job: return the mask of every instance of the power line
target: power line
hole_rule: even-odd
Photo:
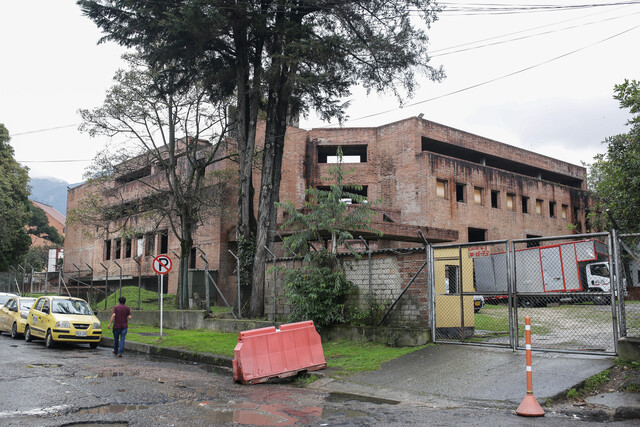
[[[72,127],[76,127],[80,125],[81,124],[68,124],[70,125],[66,125],[54,127],[35,130],[16,133],[11,134],[11,138],[12,137],[30,134],[45,132],[53,130],[55,130]]]

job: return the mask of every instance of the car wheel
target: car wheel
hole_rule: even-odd
[[[55,344],[54,339],[53,341],[52,335],[50,330],[48,330],[45,339],[45,344],[46,348],[53,348]]]
[[[89,343],[89,345],[91,349],[95,349],[97,348],[99,343],[97,342],[91,342],[93,343]]]
[[[25,331],[24,338],[26,342],[32,342],[33,338],[31,334],[31,331],[29,326],[27,325],[25,329]]]
[[[528,298],[520,298],[519,303],[520,306],[524,308],[529,308],[534,306],[532,299]]]
[[[18,338],[17,328],[17,324],[14,322],[12,326],[11,334],[11,338],[16,339]]]

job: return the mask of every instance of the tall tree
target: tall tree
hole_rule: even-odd
[[[413,93],[416,70],[435,80],[443,77],[442,71],[429,66],[427,29],[439,10],[430,0],[367,0],[353,1],[331,0],[250,0],[241,2],[205,0],[79,0],[82,10],[107,34],[105,38],[140,50],[151,64],[177,61],[190,69],[207,72],[198,76],[189,76],[207,81],[233,81],[237,98],[240,189],[237,233],[239,242],[250,240],[254,249],[250,315],[259,316],[263,313],[265,247],[273,244],[285,133],[288,119],[315,109],[324,118],[344,119],[347,103],[340,101],[350,95],[350,88],[359,83],[369,90],[392,92],[399,96]],[[257,220],[254,235],[253,226],[251,171],[255,148],[256,128],[260,99],[266,98],[266,119]]]
[[[29,207],[30,215],[27,232],[28,234],[40,237],[50,242],[52,246],[62,246],[64,242],[64,238],[59,234],[56,228],[50,225],[48,219],[44,210],[32,204]]]
[[[30,216],[29,207],[30,203],[28,199],[30,192],[28,184],[28,169],[20,165],[14,158],[14,151],[10,144],[10,137],[9,132],[4,125],[0,123],[0,271],[7,271],[12,264],[17,264],[28,250],[31,240],[25,229]]]
[[[628,108],[633,116],[627,123],[630,127],[629,132],[609,137],[604,141],[607,145],[607,152],[596,156],[589,172],[589,184],[596,197],[597,209],[593,210],[590,220],[595,223],[606,225],[609,216],[603,215],[603,210],[608,209],[617,223],[621,232],[632,233],[640,233],[640,166],[640,81],[633,80],[622,83],[614,87],[614,98],[619,101],[621,108]]]
[[[88,185],[94,189],[78,208],[68,213],[70,223],[77,222],[99,227],[103,232],[136,235],[148,230],[138,230],[131,219],[143,216],[146,224],[167,224],[180,243],[179,288],[179,303],[182,308],[186,299],[185,289],[189,258],[194,244],[193,235],[198,226],[210,215],[221,215],[221,200],[225,194],[230,175],[225,169],[212,166],[228,158],[225,140],[228,126],[226,101],[209,99],[209,92],[196,85],[190,87],[173,84],[181,73],[169,67],[150,69],[135,56],[126,56],[131,69],[118,71],[115,78],[116,84],[108,91],[103,107],[80,111],[84,122],[81,128],[93,135],[100,134],[119,138],[123,143],[121,147],[113,145],[100,155],[90,171]],[[137,186],[127,185],[133,181],[138,182]]]

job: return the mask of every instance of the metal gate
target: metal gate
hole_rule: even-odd
[[[524,348],[524,318],[530,316],[532,325],[532,348],[539,350],[592,354],[616,354],[618,333],[617,311],[625,302],[616,298],[618,285],[614,283],[615,249],[608,233],[593,234],[432,246],[433,267],[431,271],[432,300],[432,333],[435,342],[449,342],[508,347],[515,349]]]

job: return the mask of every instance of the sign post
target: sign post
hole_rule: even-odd
[[[163,333],[163,296],[164,290],[163,279],[165,274],[169,273],[172,267],[172,262],[170,258],[166,255],[159,255],[154,258],[153,263],[153,269],[160,277],[160,337],[162,337]]]

